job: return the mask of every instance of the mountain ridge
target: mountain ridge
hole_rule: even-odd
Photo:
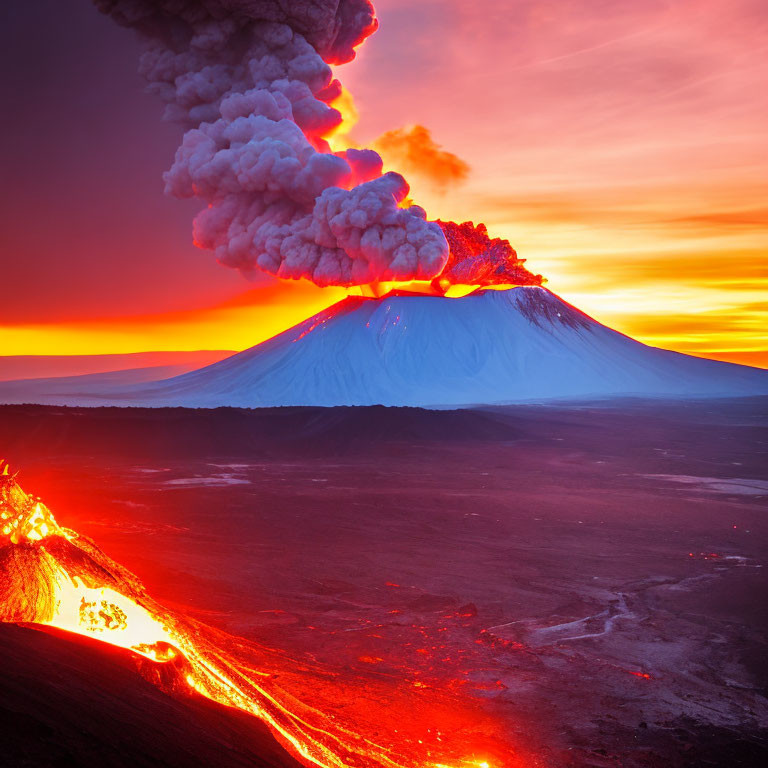
[[[91,391],[36,390],[34,402],[68,405],[136,405],[140,406],[235,407],[382,405],[446,408],[555,400],[630,396],[653,397],[724,397],[768,394],[768,371],[698,358],[645,345],[599,323],[543,287],[517,287],[504,290],[479,290],[458,299],[394,291],[380,298],[349,297],[261,344],[210,365],[165,380]],[[30,402],[18,388],[0,384],[0,402]]]

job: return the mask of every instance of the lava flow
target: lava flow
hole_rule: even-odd
[[[264,721],[287,750],[305,765],[326,768],[496,768],[529,765],[519,752],[508,745],[500,724],[483,712],[442,692],[414,688],[412,681],[363,678],[348,686],[336,672],[236,637],[164,608],[150,597],[137,577],[104,554],[93,541],[59,525],[42,501],[25,494],[7,467],[0,462],[0,522],[2,533],[0,552],[0,621],[47,626],[87,636],[128,649],[145,658],[142,671],[157,683],[189,696],[192,690],[218,703],[250,713]]]

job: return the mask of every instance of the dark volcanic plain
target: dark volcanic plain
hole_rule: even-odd
[[[444,412],[387,408],[285,408],[260,411],[9,406],[0,408],[0,453],[20,470],[22,487],[42,497],[61,523],[93,538],[107,554],[137,574],[157,600],[217,627],[336,670],[340,680],[405,679],[475,701],[508,724],[510,735],[541,766],[655,768],[768,765],[768,420],[768,398],[683,403],[643,401]],[[154,738],[172,755],[188,726],[215,758],[205,765],[238,765],[266,745],[257,726],[222,708],[204,714],[199,702],[155,701],[174,723]],[[47,750],[11,755],[9,765],[77,765],[91,735],[68,732],[51,705],[35,719],[35,691],[20,683],[0,687],[3,742],[16,739],[20,721],[30,734],[45,730]],[[93,644],[5,626],[0,634],[0,675],[34,680],[66,653],[68,675],[86,677]],[[150,700],[142,677],[130,673],[130,660],[97,657],[94,668],[107,681],[109,664],[117,664],[126,702]],[[123,761],[111,752],[109,765],[188,765],[163,761],[161,753]],[[81,702],[71,693],[61,712],[91,708],[92,692],[83,683]],[[262,764],[288,765],[264,747]],[[232,753],[214,749],[223,739]]]

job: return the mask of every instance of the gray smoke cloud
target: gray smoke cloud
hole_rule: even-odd
[[[181,198],[198,198],[207,205],[195,219],[193,228],[196,245],[213,251],[220,262],[248,274],[258,269],[282,278],[306,278],[320,285],[354,285],[377,281],[429,279],[441,272],[448,258],[448,245],[439,224],[426,221],[425,211],[417,206],[399,207],[410,191],[405,179],[397,173],[382,174],[382,160],[375,151],[354,149],[333,153],[324,137],[341,123],[341,113],[329,105],[342,91],[329,65],[351,61],[355,47],[376,29],[377,23],[369,0],[156,0],[95,0],[97,7],[123,25],[137,30],[148,42],[139,67],[151,90],[166,103],[165,118],[183,124],[187,129],[170,170],[165,174],[166,192]]]

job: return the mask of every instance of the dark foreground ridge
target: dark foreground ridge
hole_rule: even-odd
[[[651,440],[655,431],[665,431],[670,424],[679,423],[682,429],[695,430],[720,421],[729,422],[744,417],[753,422],[761,413],[768,413],[768,396],[713,400],[648,400],[628,398],[556,405],[523,405],[437,411],[423,408],[374,406],[239,408],[198,408],[74,407],[27,405],[0,406],[0,446],[14,462],[34,460],[50,455],[91,455],[104,449],[125,456],[145,457],[152,456],[198,457],[202,456],[279,455],[287,452],[303,454],[351,454],[359,448],[376,451],[396,442],[433,444],[502,443],[533,438],[545,439],[556,433],[581,430],[600,431],[605,439],[623,441],[625,432],[641,421]]]
[[[128,651],[64,633],[41,631],[0,623],[0,721],[2,725],[3,744],[0,762],[4,768],[55,768],[89,766],[113,768],[289,768],[301,767],[276,744],[268,730],[257,719],[212,703],[194,694],[168,695],[139,674],[138,665],[152,666]]]
[[[761,413],[768,413],[768,396],[715,400],[646,400],[629,398],[562,405],[524,405],[438,411],[419,408],[368,406],[250,408],[69,408],[60,406],[18,405],[0,406],[0,446],[15,462],[33,460],[50,455],[85,455],[104,450],[124,456],[234,456],[256,454],[348,454],[360,448],[376,451],[392,443],[445,443],[458,446],[464,443],[502,443],[530,438],[546,439],[554,434],[582,429],[602,432],[605,439],[623,441],[624,430],[641,421],[650,438],[677,422],[689,429],[744,417],[752,421]]]
[[[255,409],[219,408],[211,409],[163,408],[70,408],[55,406],[0,406],[0,442],[6,452],[28,450],[38,455],[52,453],[91,454],[102,446],[118,447],[113,442],[118,435],[121,454],[142,457],[172,453],[179,456],[234,455],[256,451],[270,454],[283,452],[322,453],[329,450],[347,452],[358,446],[401,441],[430,442],[502,441],[514,439],[518,431],[513,422],[503,413],[462,410],[440,411],[379,406],[359,407],[286,407]]]

